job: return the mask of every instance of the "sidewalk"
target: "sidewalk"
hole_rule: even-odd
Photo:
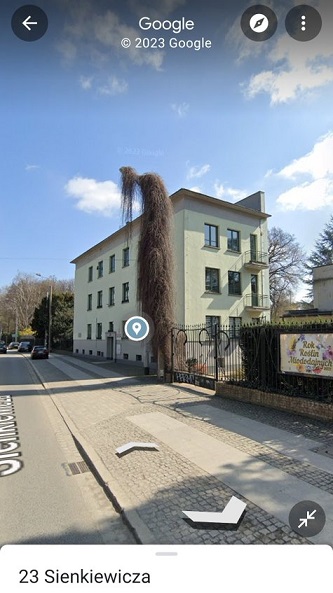
[[[333,545],[333,459],[329,455],[333,448],[332,427],[322,422],[263,408],[217,398],[211,391],[186,386],[161,384],[151,377],[123,377],[106,366],[62,355],[51,355],[49,360],[33,366],[63,417],[83,454],[136,534],[138,542],[148,544],[293,544],[324,543]],[[245,515],[236,530],[197,528],[185,520],[182,511],[222,511],[233,495],[247,503]],[[326,512],[326,523],[322,532],[309,540],[293,532],[289,526],[289,512],[294,505],[303,500],[311,500],[320,504]],[[160,447],[158,451],[136,450],[120,457],[116,456],[116,448],[133,441],[154,442]]]

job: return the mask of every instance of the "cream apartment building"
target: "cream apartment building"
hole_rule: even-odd
[[[249,323],[262,319],[269,320],[269,294],[267,219],[269,215],[265,213],[264,192],[258,192],[236,203],[230,203],[186,189],[180,189],[170,197],[173,205],[174,218],[175,288],[175,323],[186,325],[205,325],[209,329],[215,323],[230,326],[230,332],[235,335],[241,323]],[[140,222],[139,218],[132,223],[131,234],[123,227],[73,260],[75,267],[74,352],[89,355],[95,355],[112,359],[139,362],[143,360],[143,345],[139,342],[133,342],[124,336],[124,326],[127,318],[141,313],[136,298],[136,261]]]

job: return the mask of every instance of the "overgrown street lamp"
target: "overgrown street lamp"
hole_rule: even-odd
[[[49,304],[48,311],[48,343],[47,345],[49,353],[51,352],[51,340],[52,320],[52,295],[53,297],[52,290],[52,283],[50,283],[50,291],[48,297],[48,306]],[[36,276],[38,276],[43,279],[49,280],[49,278],[43,276],[39,273],[36,273]]]

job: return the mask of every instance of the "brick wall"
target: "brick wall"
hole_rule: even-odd
[[[230,399],[247,402],[272,408],[287,411],[305,416],[327,421],[333,419],[333,404],[327,403],[323,403],[303,398],[286,396],[279,394],[251,389],[235,385],[230,385],[219,381],[216,385],[216,395]]]

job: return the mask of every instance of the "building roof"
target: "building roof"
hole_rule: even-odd
[[[270,215],[262,211],[260,205],[263,201],[264,196],[264,192],[259,191],[237,202],[232,203],[185,188],[181,188],[169,196],[173,201],[187,197],[203,202],[207,202],[215,206],[226,208],[247,214],[259,218],[268,219]]]
[[[293,310],[289,310],[281,316],[282,318],[297,317],[309,316],[310,317],[317,317],[323,315],[328,315],[332,316],[333,315],[333,311],[330,311],[320,310],[316,308],[312,308],[314,309],[305,309],[301,310],[297,309]]]
[[[260,207],[264,202],[264,192],[259,191],[235,203],[232,203],[185,188],[181,188],[169,196],[173,203],[174,202],[186,198],[197,200],[201,202],[206,202],[219,207],[225,208],[262,219],[266,219],[271,216],[260,209]],[[101,248],[122,233],[123,233],[127,226],[125,225],[107,237],[72,260],[70,263],[76,264],[80,259],[90,254],[95,250]],[[133,231],[142,217],[140,215],[131,223]],[[250,203],[253,207],[248,207]]]

